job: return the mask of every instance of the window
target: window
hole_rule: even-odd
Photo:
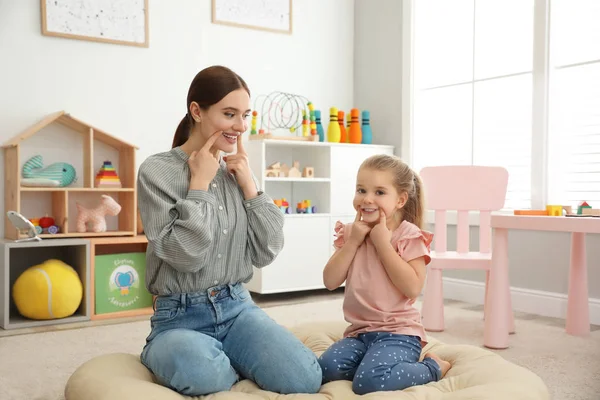
[[[550,43],[549,153],[549,202],[559,204],[575,204],[586,199],[595,208],[600,208],[600,4],[598,0],[551,0]]]
[[[431,165],[457,164],[502,165],[508,169],[510,177],[505,209],[542,208],[546,204],[576,205],[581,200],[600,202],[600,26],[600,2],[591,0],[413,0],[413,31],[411,161],[416,170]]]

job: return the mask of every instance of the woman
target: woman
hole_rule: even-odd
[[[199,72],[191,83],[187,99],[187,112],[176,130],[171,150],[150,156],[138,169],[138,201],[145,232],[148,239],[146,281],[147,289],[157,296],[154,314],[151,319],[151,331],[141,355],[141,360],[157,378],[160,383],[185,395],[194,396],[229,390],[240,377],[250,379],[263,389],[280,393],[316,393],[323,377],[316,356],[285,328],[277,324],[255,305],[242,283],[251,280],[253,266],[260,268],[271,263],[284,246],[283,215],[268,195],[258,190],[242,142],[241,134],[247,130],[247,118],[250,113],[250,92],[243,79],[226,67],[212,66]],[[235,155],[221,156],[221,152],[230,153],[236,151]]]

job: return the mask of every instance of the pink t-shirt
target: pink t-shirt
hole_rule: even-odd
[[[386,332],[398,334],[419,336],[424,346],[427,342],[426,334],[421,322],[420,312],[413,306],[414,300],[408,298],[398,290],[392,282],[379,259],[376,248],[369,236],[359,247],[347,274],[343,308],[345,320],[351,324],[344,333],[344,337],[354,337],[361,333],[368,332]],[[404,220],[392,234],[391,243],[401,257],[407,262],[424,255],[426,265],[430,262],[430,247],[433,237],[431,233],[420,229],[415,225]],[[345,237],[349,237],[353,224],[344,224],[338,221],[335,226],[336,238],[333,245],[337,249],[342,247],[345,242]]]

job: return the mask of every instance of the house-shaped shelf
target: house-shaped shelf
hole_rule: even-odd
[[[19,232],[8,219],[6,212],[12,210],[20,213],[30,220],[48,216],[52,217],[59,233],[41,233],[41,238],[116,236],[136,236],[137,208],[135,158],[137,146],[127,143],[64,112],[60,111],[48,116],[4,144],[5,164],[5,237],[9,239],[17,239],[25,236],[24,232]],[[30,182],[26,185],[22,176],[23,164],[34,155],[41,155],[43,162],[42,170],[55,162],[63,162],[74,166],[76,174],[76,181],[64,187],[48,185],[40,186]],[[99,204],[102,193],[111,196],[122,206],[119,215],[106,217],[108,228],[106,232],[77,232],[76,228],[77,202],[90,209]],[[97,179],[105,165],[118,176],[117,184],[110,185],[98,184]]]

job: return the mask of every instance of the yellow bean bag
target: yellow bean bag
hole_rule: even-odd
[[[222,392],[202,397],[189,397],[183,396],[154,382],[152,374],[140,363],[138,355],[118,353],[101,356],[86,362],[76,370],[67,383],[65,393],[65,400],[128,400],[132,399],[159,400],[203,399],[210,400],[260,400],[271,399],[324,400],[394,399],[403,400],[545,400],[550,398],[547,388],[540,378],[529,370],[506,361],[499,355],[478,347],[466,345],[448,345],[429,337],[430,341],[424,349],[422,354],[432,350],[442,358],[451,362],[452,367],[444,379],[424,385],[410,388],[403,391],[373,393],[362,396],[355,395],[351,388],[351,381],[342,381],[332,382],[321,386],[320,393],[312,395],[300,394],[282,395],[261,390],[253,383],[247,380],[239,382],[228,392]],[[342,323],[311,323],[292,328],[293,333],[318,355],[325,351],[333,342],[340,339],[346,326]]]

